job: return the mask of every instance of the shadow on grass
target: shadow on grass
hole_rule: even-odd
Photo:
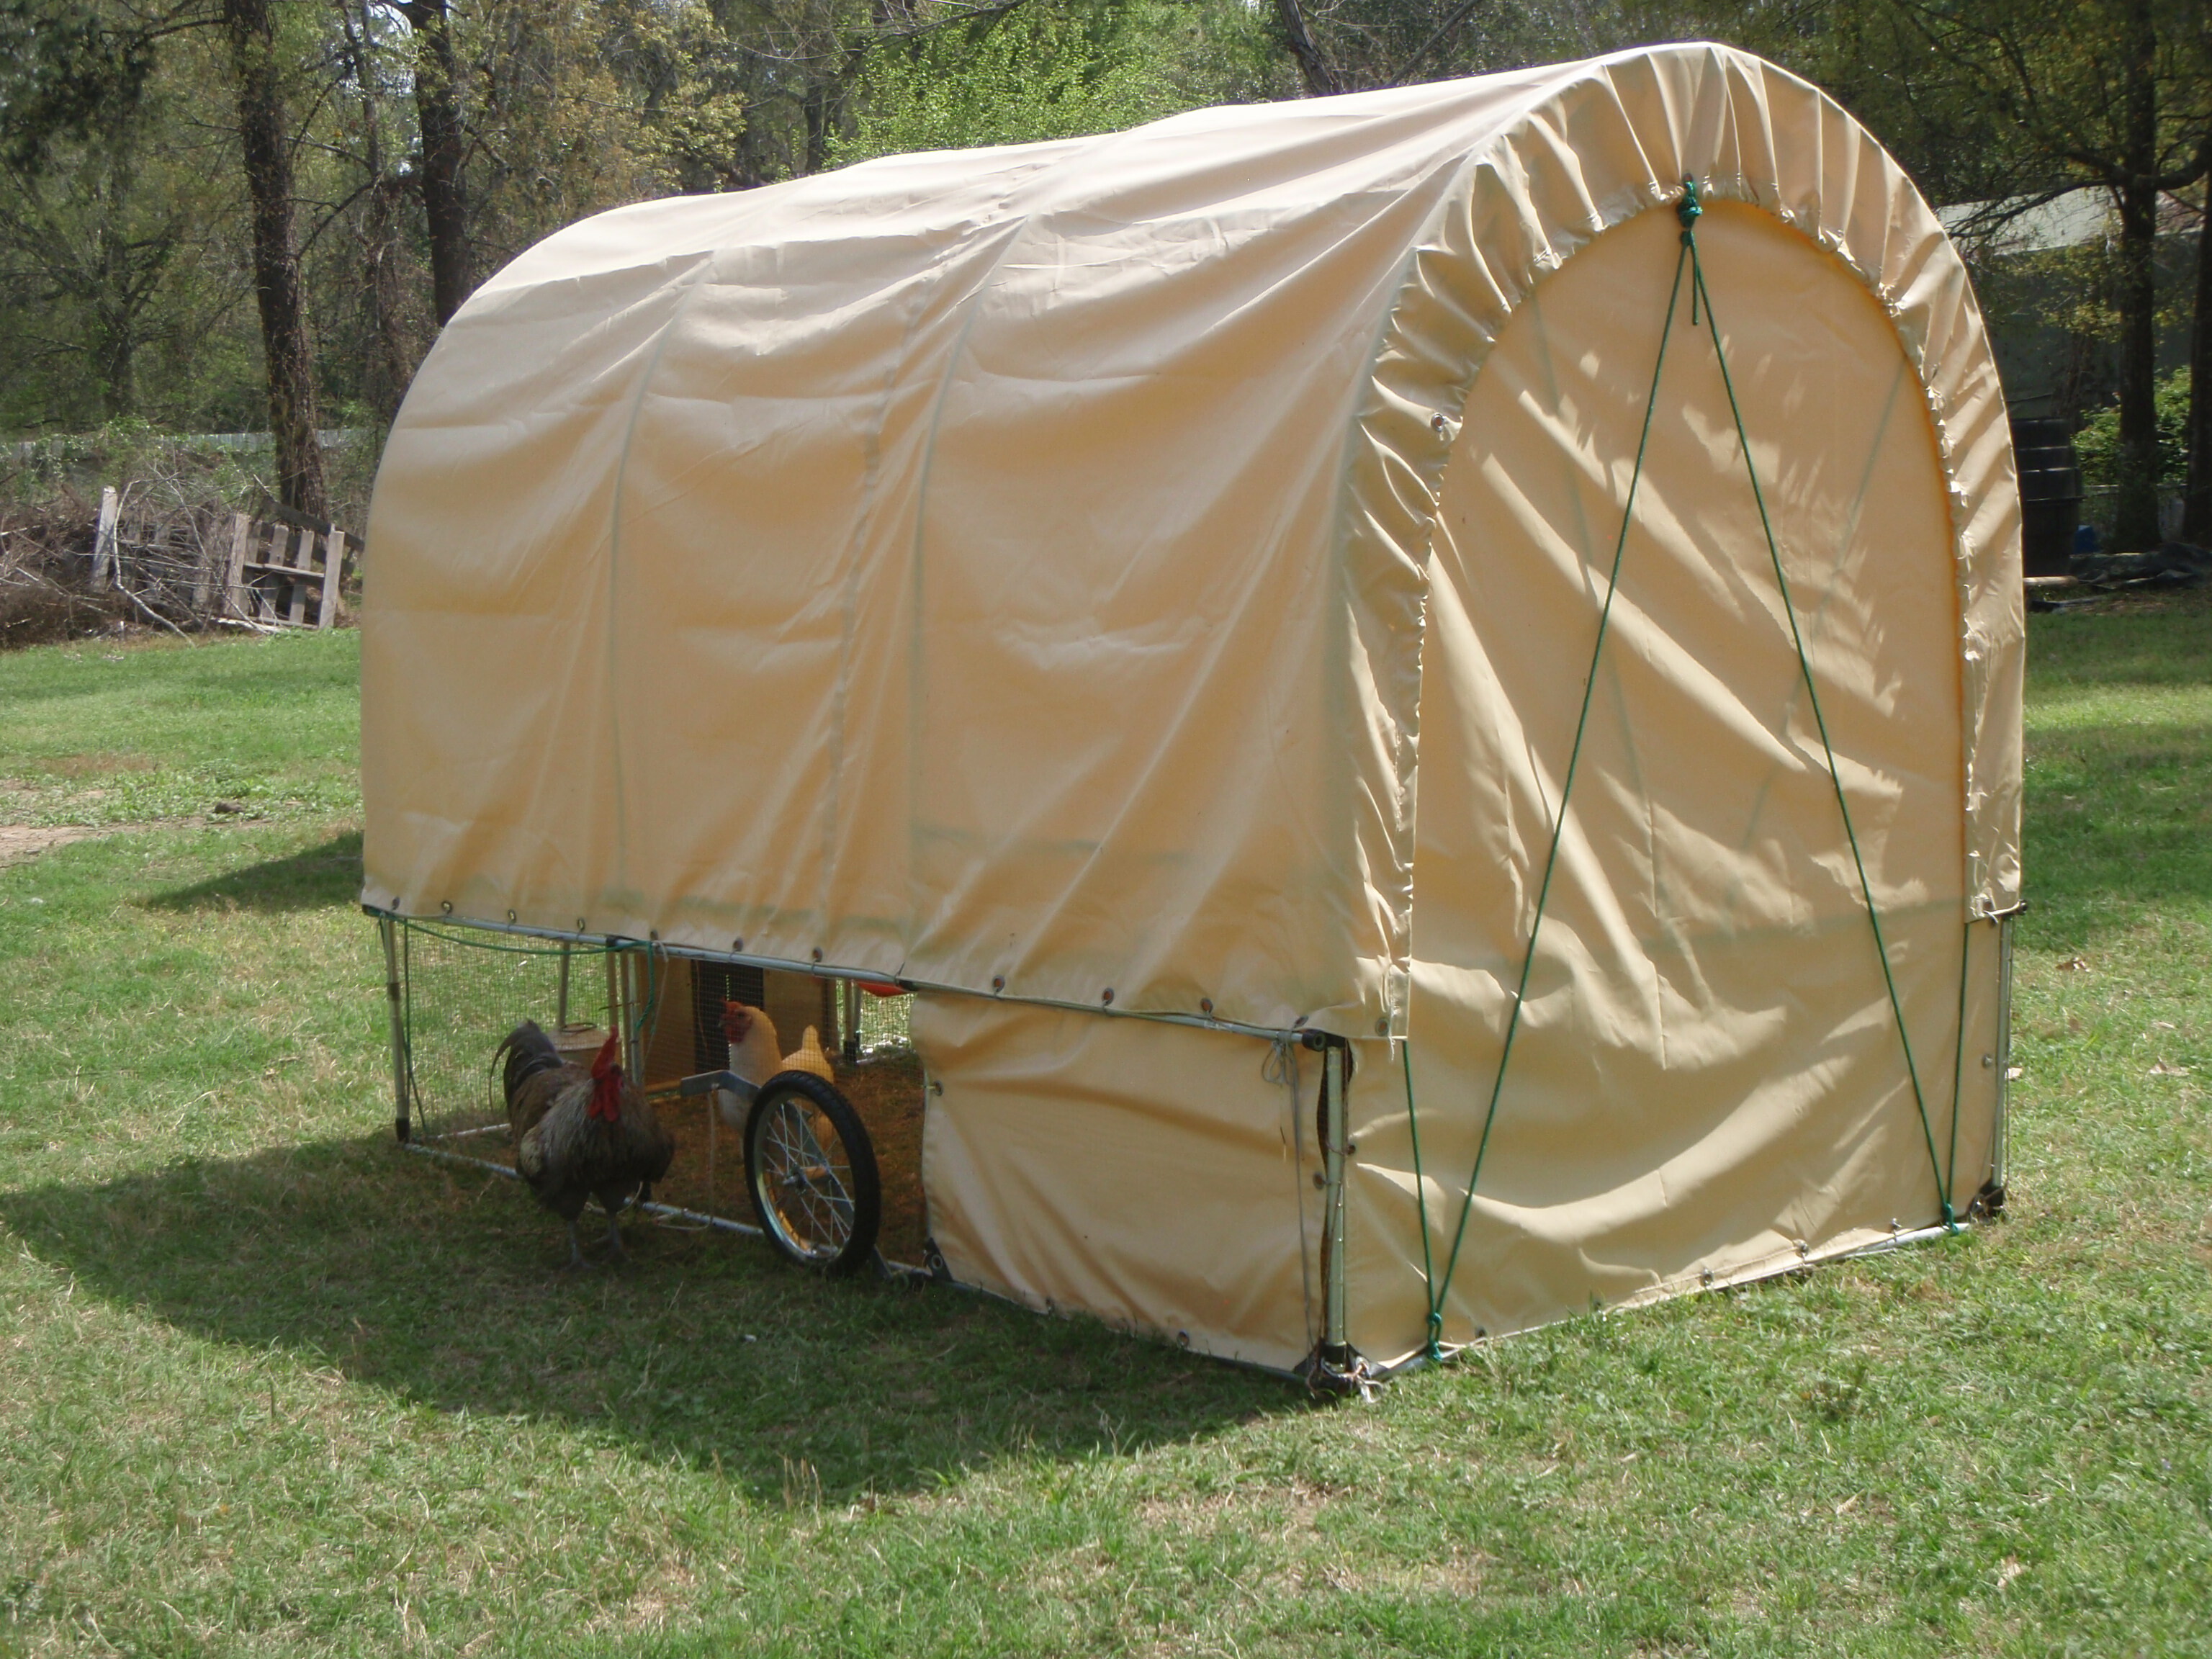
[[[2039,689],[2089,686],[2166,687],[2202,684],[2212,679],[2212,588],[2146,598],[2124,597],[2071,611],[2030,617],[2028,625],[2031,679]]]
[[[343,833],[316,847],[215,876],[187,886],[152,895],[146,902],[154,908],[183,912],[208,909],[240,909],[274,913],[349,904],[359,896],[362,882],[362,833],[356,830]]]
[[[247,1350],[276,1346],[434,1409],[557,1421],[631,1443],[653,1455],[719,1468],[759,1496],[830,1501],[931,1488],[963,1470],[1024,1457],[1063,1460],[1199,1437],[1256,1416],[1311,1408],[1297,1384],[943,1286],[822,1280],[786,1267],[758,1240],[631,1222],[629,1267],[561,1272],[566,1235],[513,1181],[409,1156],[377,1139],[321,1143],[238,1159],[185,1164],[87,1187],[57,1185],[0,1194],[0,1218],[28,1248],[106,1297],[182,1329]]]

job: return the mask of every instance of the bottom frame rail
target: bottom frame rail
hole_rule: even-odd
[[[647,1202],[627,1206],[648,1215],[690,1222],[749,1237],[764,1237],[759,1226],[658,1202]],[[401,1148],[408,1153],[485,1170],[507,1178],[520,1180],[520,1175],[509,1165],[427,1146],[416,1141],[408,1141]]]

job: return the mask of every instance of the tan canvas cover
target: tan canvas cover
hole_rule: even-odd
[[[1364,1350],[1399,1358],[1421,1341],[1424,1267],[1401,1057],[1377,1033],[1410,1034],[1437,1265],[1485,1116],[1659,340],[1685,176],[1715,205],[1700,229],[1722,331],[1857,824],[1923,1087],[1916,1105],[1717,371],[1711,331],[1678,324],[1543,943],[1445,1323],[1451,1341],[1931,1220],[1930,1141],[1967,1171],[1987,1168],[1996,1091],[1994,929],[1982,923],[1960,1022],[1965,923],[2017,902],[2020,645],[2016,499],[2002,396],[1962,266],[1929,210],[1879,146],[1816,89],[1741,52],[1692,45],[1415,88],[1194,114],[1099,139],[893,159],[757,191],[626,208],[561,232],[486,284],[432,352],[392,434],[370,522],[363,733],[369,903],[860,969],[935,987],[916,1021],[933,1073],[929,1194],[960,1276],[1260,1358],[1304,1351],[1315,1267],[1310,1158],[1269,1042],[1114,1019],[1151,1012],[1358,1037],[1348,1304]],[[1101,1169],[1171,1156],[1206,1177],[1170,1203]]]

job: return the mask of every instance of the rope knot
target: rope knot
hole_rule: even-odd
[[[1443,1317],[1440,1310],[1432,1308],[1427,1316],[1427,1331],[1426,1354],[1431,1360],[1440,1360],[1443,1358],[1440,1340],[1443,1324]]]
[[[1689,241],[1696,221],[1704,211],[1698,198],[1698,186],[1694,178],[1686,177],[1683,185],[1683,194],[1677,205],[1677,216],[1682,227],[1683,239],[1686,244]]]

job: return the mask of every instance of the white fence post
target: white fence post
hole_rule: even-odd
[[[95,589],[108,585],[116,559],[116,530],[119,507],[118,490],[110,486],[103,488],[94,551],[91,585]]]

